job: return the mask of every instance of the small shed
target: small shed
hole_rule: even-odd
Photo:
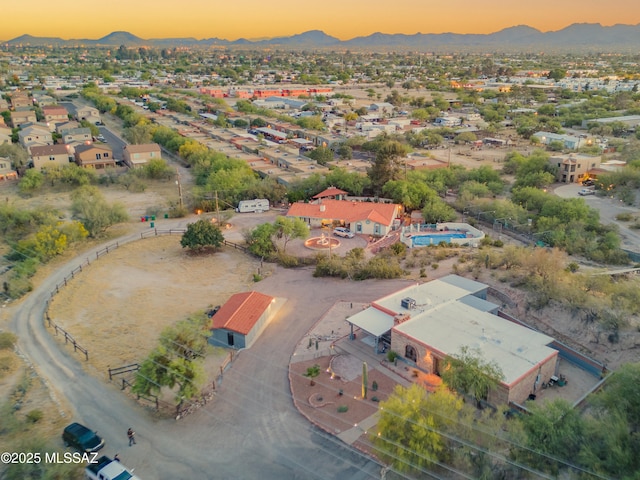
[[[233,294],[212,318],[211,328],[212,333],[208,342],[215,346],[220,346],[238,349],[249,348],[257,339],[277,311],[276,298],[254,291]]]

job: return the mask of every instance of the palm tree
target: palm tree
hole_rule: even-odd
[[[312,366],[307,368],[307,370],[305,374],[303,374],[304,376],[310,378],[310,386],[314,386],[315,384],[314,378],[318,376],[320,372],[320,365],[316,364]]]

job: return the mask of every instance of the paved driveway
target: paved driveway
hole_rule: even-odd
[[[287,365],[298,341],[335,301],[348,299],[356,302],[367,302],[407,285],[407,281],[378,281],[352,282],[330,279],[314,279],[308,269],[288,270],[277,268],[273,275],[251,287],[267,294],[289,298],[288,302],[253,347],[241,353],[225,376],[212,403],[182,420],[158,419],[122,394],[116,386],[108,384],[99,372],[87,373],[71,349],[61,346],[44,326],[42,319],[49,293],[81,260],[70,262],[49,277],[18,306],[14,307],[12,326],[19,336],[19,348],[48,384],[58,401],[71,403],[74,411],[73,418],[97,429],[107,442],[104,452],[110,455],[119,452],[124,463],[145,479],[295,479],[330,478],[353,479],[379,478],[380,466],[357,451],[346,446],[336,438],[312,428],[293,407],[287,377]],[[125,432],[130,425],[137,431],[138,444],[128,448]],[[190,219],[175,221],[174,227],[184,226]],[[136,234],[120,240],[120,244],[140,237]],[[91,256],[89,252],[82,255],[82,259]]]

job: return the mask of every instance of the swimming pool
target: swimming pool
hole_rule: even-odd
[[[416,246],[435,245],[442,243],[451,243],[451,239],[460,239],[467,238],[467,233],[456,233],[448,232],[446,233],[422,234],[415,234],[411,236],[412,246]]]

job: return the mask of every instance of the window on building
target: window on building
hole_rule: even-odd
[[[109,157],[109,153],[107,152],[105,152],[103,156],[105,157],[103,158],[107,158]]]
[[[416,350],[413,346],[409,345],[408,344],[405,348],[405,358],[414,362],[418,361],[417,360],[417,354]]]
[[[50,157],[49,155],[49,160],[51,161],[55,161],[56,157],[55,159],[55,156],[51,155]]]
[[[96,153],[95,156],[96,160],[98,160],[102,158],[100,153]]]

